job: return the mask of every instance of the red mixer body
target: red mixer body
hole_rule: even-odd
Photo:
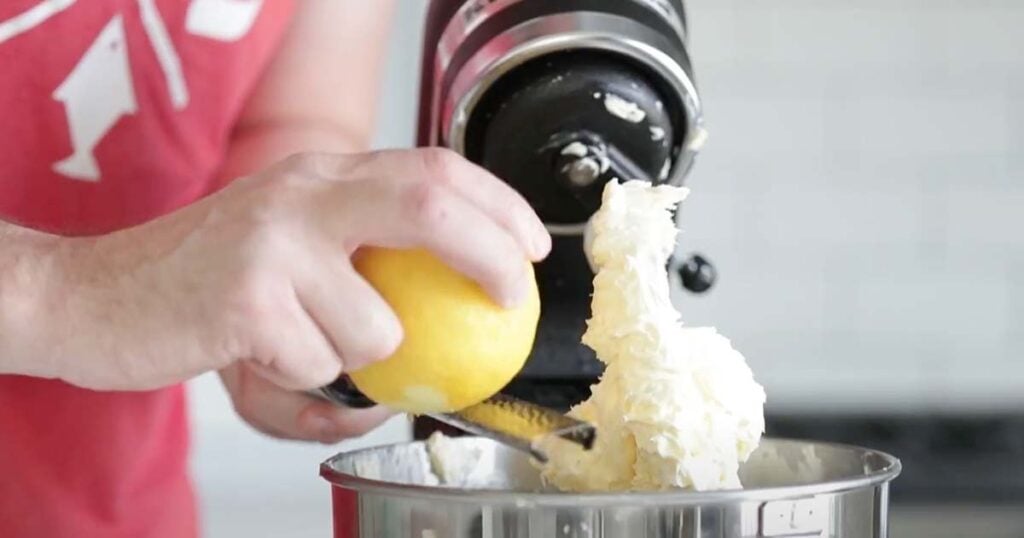
[[[333,535],[337,538],[358,538],[360,526],[358,504],[358,497],[357,492],[332,485]]]
[[[432,117],[432,104],[435,97],[435,88],[434,79],[436,72],[434,68],[438,49],[436,45],[449,22],[465,0],[435,0],[430,3],[425,21],[424,42],[421,65],[419,114],[417,128],[417,146],[424,146],[433,145],[431,134],[432,130],[437,128],[433,126]]]

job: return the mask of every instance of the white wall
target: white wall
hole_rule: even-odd
[[[694,57],[711,137],[691,179],[692,195],[685,207],[685,247],[706,251],[721,271],[720,286],[705,298],[683,297],[684,320],[719,326],[749,358],[777,408],[866,407],[915,410],[1024,406],[1024,364],[1018,350],[1024,341],[1024,41],[1024,3],[1012,0],[958,2],[938,0],[689,0]]]

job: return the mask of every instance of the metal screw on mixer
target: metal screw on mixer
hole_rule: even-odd
[[[709,290],[714,284],[717,278],[717,271],[709,261],[699,254],[693,254],[682,263],[677,269],[683,285],[688,290],[694,293],[703,293]]]

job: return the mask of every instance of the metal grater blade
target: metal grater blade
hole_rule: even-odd
[[[527,452],[542,463],[547,461],[547,455],[538,447],[538,442],[545,437],[556,436],[577,444],[588,450],[592,447],[596,433],[594,427],[590,424],[567,416],[550,409],[505,395],[499,394],[477,405],[452,413],[429,415],[435,419],[467,432],[491,438],[502,443]]]

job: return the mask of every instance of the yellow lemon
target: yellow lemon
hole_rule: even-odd
[[[540,312],[540,301],[532,266],[527,262],[531,284],[528,299],[517,307],[506,309],[498,305],[474,282],[423,249],[400,250],[369,248],[355,259],[356,269],[385,299],[397,315],[404,329],[404,340],[391,357],[349,374],[356,386],[374,401],[394,409],[416,414],[456,411],[480,402],[500,391],[522,368],[533,346]]]

